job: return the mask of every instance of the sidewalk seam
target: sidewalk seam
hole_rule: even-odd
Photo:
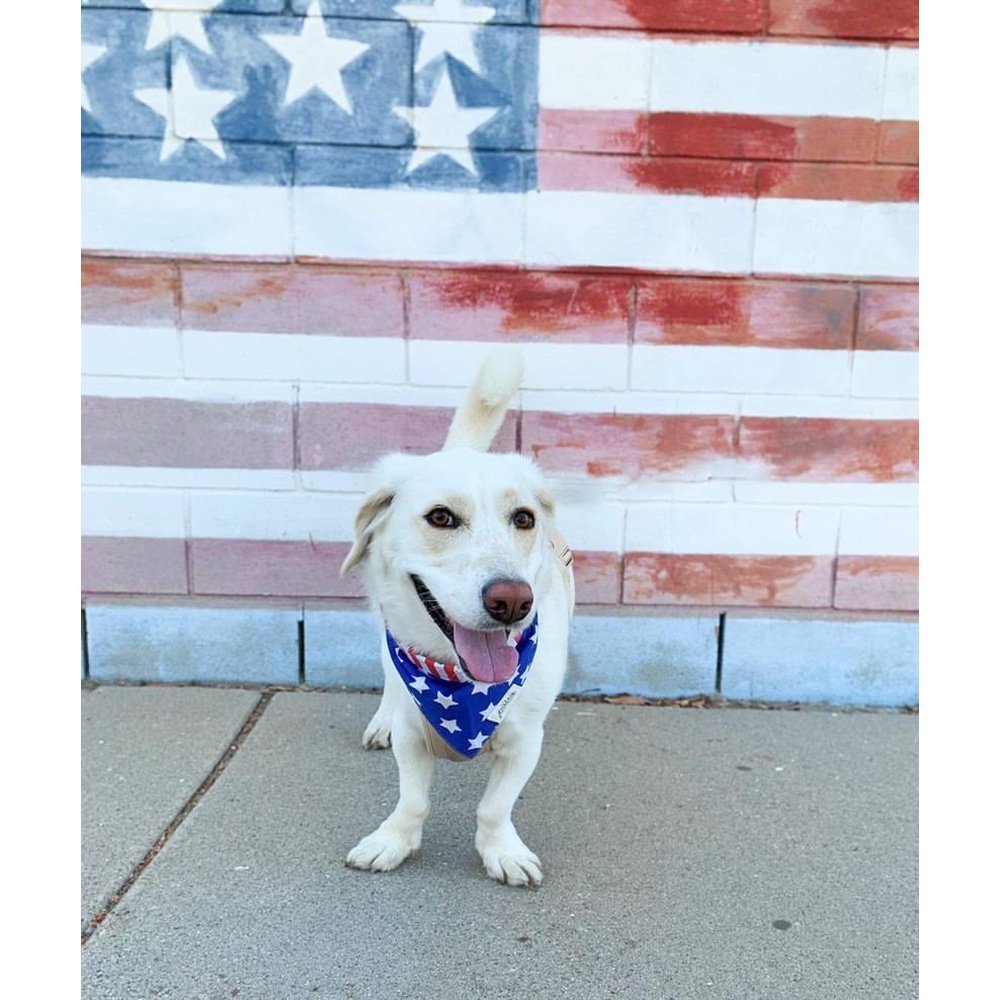
[[[90,918],[81,933],[81,945],[85,945],[96,930],[116,908],[127,893],[153,861],[201,799],[207,794],[254,728],[275,694],[276,690],[264,690],[260,697],[227,747],[213,765],[205,778],[166,827],[146,854],[132,870],[121,885]]]

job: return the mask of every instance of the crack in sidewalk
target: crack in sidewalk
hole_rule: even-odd
[[[100,910],[91,916],[81,933],[81,945],[85,945],[97,929],[115,909],[126,894],[146,870],[194,808],[205,796],[229,764],[259,720],[277,691],[272,689],[263,691],[259,699],[232,740],[213,766],[206,777],[163,831],[154,844],[142,859],[131,871],[123,883],[104,903]]]

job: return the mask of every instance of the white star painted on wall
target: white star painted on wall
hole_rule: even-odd
[[[107,47],[85,42],[81,42],[81,76],[92,65],[108,52]],[[81,105],[84,110],[93,113],[86,85],[81,78]]]
[[[415,147],[407,167],[407,174],[438,155],[447,156],[474,176],[478,176],[469,147],[469,136],[496,115],[502,109],[491,107],[463,107],[458,105],[449,73],[446,66],[430,104],[426,106],[409,107],[395,106],[393,111],[408,122],[415,131]]]
[[[238,96],[237,92],[198,88],[184,55],[178,55],[173,64],[171,89],[147,88],[135,91],[134,96],[166,120],[160,155],[161,162],[169,157],[189,139],[198,142],[220,159],[226,159],[226,153],[213,122],[214,117]]]
[[[219,6],[222,0],[141,0],[145,6],[153,11],[145,45],[147,52],[175,36],[182,37],[207,53],[211,54],[211,47],[204,30],[203,21],[204,16]]]
[[[314,88],[325,94],[336,104],[349,114],[353,114],[353,106],[343,81],[343,69],[372,47],[367,44],[352,39],[331,37],[326,31],[319,0],[313,0],[305,17],[302,31],[297,35],[260,34],[262,38],[289,62],[291,68],[283,104],[287,105],[304,96]]]
[[[395,11],[422,33],[414,69],[418,72],[439,56],[449,54],[467,65],[478,74],[482,73],[473,38],[475,32],[480,26],[493,18],[496,12],[494,8],[483,6],[467,6],[460,0],[434,0],[433,4],[401,4],[394,7]]]

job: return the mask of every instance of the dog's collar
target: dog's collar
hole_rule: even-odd
[[[486,745],[526,680],[536,652],[538,620],[537,615],[517,638],[518,668],[509,680],[493,684],[475,681],[459,664],[442,663],[399,644],[387,627],[385,632],[388,651],[396,669],[433,732],[466,760],[478,755]]]

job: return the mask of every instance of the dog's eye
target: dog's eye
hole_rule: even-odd
[[[434,508],[425,515],[425,520],[431,525],[435,527],[444,529],[457,527],[459,523],[458,519],[454,513],[446,507],[441,506]]]
[[[525,508],[520,508],[513,513],[511,520],[515,527],[522,530],[529,530],[535,527],[535,515],[529,510]]]

